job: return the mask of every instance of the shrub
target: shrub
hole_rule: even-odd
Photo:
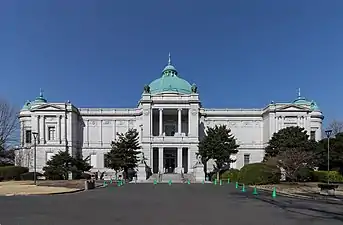
[[[34,180],[34,172],[26,172],[28,173],[24,173],[20,175],[21,180]],[[42,176],[44,175],[38,172],[36,172],[36,178],[40,177],[38,176]]]
[[[281,173],[280,169],[273,165],[270,165],[262,163],[253,163],[255,164],[250,164],[246,165],[241,169],[239,173],[238,180],[241,184],[242,183],[249,185],[256,185],[271,184],[275,184],[280,182],[281,177]]]
[[[326,171],[314,171],[313,173],[314,181],[319,182],[327,182],[328,178],[328,172]],[[343,183],[343,176],[337,171],[329,171],[329,181],[335,183]]]
[[[302,182],[308,182],[313,181],[313,173],[314,171],[312,169],[306,167],[299,169],[299,171],[297,173],[297,181]]]
[[[223,173],[220,175],[220,179],[224,180],[228,180],[229,177],[230,179],[230,181],[238,181],[239,173],[240,171],[237,169],[231,169],[227,170]]]
[[[0,177],[3,177],[4,180],[20,180],[20,175],[28,172],[28,168],[24,167],[16,166],[2,166],[4,167],[0,167]]]
[[[221,173],[220,174],[220,179],[223,180],[227,180],[229,177],[231,181],[238,181],[238,177],[239,171],[238,169],[229,169]],[[217,178],[217,174],[216,172],[212,172],[211,175],[211,181],[213,181]]]

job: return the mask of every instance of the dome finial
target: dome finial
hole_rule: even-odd
[[[171,65],[171,53],[169,51],[168,60],[168,65]]]
[[[298,98],[302,97],[301,96],[301,90],[302,89],[298,88]]]
[[[43,91],[41,87],[40,90],[40,95],[39,95],[42,99],[43,95]]]

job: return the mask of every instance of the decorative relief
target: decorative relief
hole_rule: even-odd
[[[104,125],[108,125],[112,122],[108,120],[104,120],[103,123]]]
[[[192,115],[196,115],[197,114],[197,110],[196,109],[192,109],[192,113],[191,111]]]
[[[90,120],[89,123],[91,125],[96,125],[97,124],[96,121],[92,120]]]
[[[297,123],[297,117],[285,117],[284,121],[287,123]]]
[[[121,126],[125,125],[125,121],[121,120],[118,120],[120,121],[117,121],[117,125]]]
[[[55,119],[55,117],[45,117],[45,120],[48,121],[54,121]]]
[[[143,115],[149,115],[149,109],[144,109],[143,113],[145,114]]]

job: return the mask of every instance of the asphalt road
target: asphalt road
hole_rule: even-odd
[[[30,196],[0,197],[0,225],[90,225],[96,224],[105,225],[109,224],[128,225],[142,224],[147,225],[220,225],[224,224],[245,225],[276,225],[296,225],[343,224],[343,203],[328,204],[311,200],[299,200],[282,197],[272,199],[269,193],[261,193],[257,196],[252,195],[252,189],[244,193],[237,189],[232,185],[215,186],[211,184],[177,184],[170,186],[166,184],[128,184],[122,187],[111,186],[90,191],[64,195],[44,196]]]

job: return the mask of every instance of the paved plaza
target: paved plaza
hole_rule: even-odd
[[[312,200],[298,200],[278,196],[276,199],[272,199],[269,193],[261,193],[257,196],[252,195],[250,188],[245,193],[238,190],[232,185],[215,186],[211,184],[177,184],[170,186],[166,184],[128,184],[122,187],[111,186],[90,191],[64,195],[44,196],[30,196],[0,197],[0,225],[88,225],[102,224],[135,225],[139,224],[150,225],[220,225],[224,224],[243,225],[276,225],[294,225],[299,224],[304,225],[308,224],[315,225],[343,224],[343,203],[330,203],[316,202]]]

